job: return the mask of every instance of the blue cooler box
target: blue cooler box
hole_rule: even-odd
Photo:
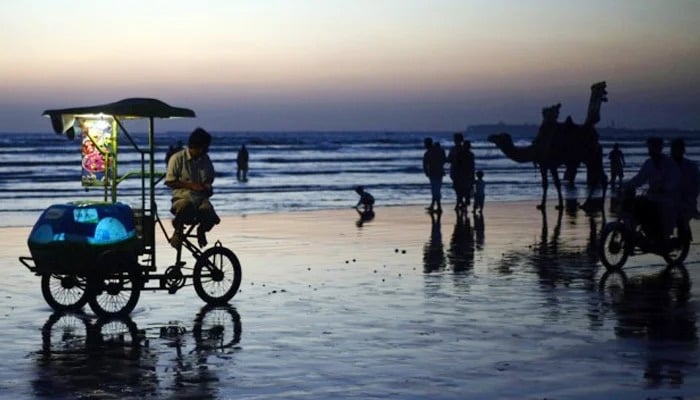
[[[45,210],[34,226],[28,240],[28,245],[38,273],[88,274],[92,271],[116,265],[124,265],[124,260],[136,261],[137,249],[137,239],[132,208],[127,205],[120,203],[88,202],[74,202],[70,203],[52,205]]]

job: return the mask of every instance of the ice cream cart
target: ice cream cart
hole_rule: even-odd
[[[129,314],[137,304],[142,290],[161,290],[173,294],[185,286],[192,285],[200,298],[210,305],[224,305],[236,295],[241,282],[241,265],[236,255],[219,241],[209,248],[201,250],[194,244],[196,221],[185,227],[183,231],[169,234],[157,211],[154,191],[164,174],[155,170],[155,145],[154,122],[157,118],[193,118],[193,110],[171,106],[157,99],[143,98],[129,98],[117,102],[94,106],[47,110],[43,114],[51,119],[52,128],[57,134],[80,140],[81,158],[81,184],[87,188],[98,188],[103,195],[100,200],[81,200],[63,204],[54,204],[45,209],[35,224],[28,238],[29,256],[21,256],[19,261],[32,272],[41,277],[41,291],[46,302],[57,311],[78,310],[86,304],[99,316],[115,316]],[[176,233],[181,239],[176,247],[177,254],[174,262],[159,272],[156,262],[156,226],[160,228],[168,240]],[[140,179],[140,204],[126,204],[118,201],[119,187],[127,179]],[[119,139],[127,139],[127,148],[140,158],[140,171],[119,171]],[[147,120],[147,145],[140,145],[124,126],[127,120]],[[183,259],[183,248],[191,253],[195,261],[190,267]]]

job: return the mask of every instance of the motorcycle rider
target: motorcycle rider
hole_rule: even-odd
[[[648,188],[645,196],[635,199],[635,217],[641,224],[648,238],[657,245],[662,245],[661,249],[667,248],[668,240],[672,233],[677,220],[677,206],[680,195],[679,189],[680,175],[678,164],[669,157],[663,153],[663,140],[659,137],[651,137],[646,140],[649,158],[644,162],[638,173],[623,185],[624,190],[632,191],[641,186],[646,184]]]

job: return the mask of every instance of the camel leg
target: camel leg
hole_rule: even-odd
[[[542,184],[542,197],[541,202],[537,207],[537,209],[543,210],[545,208],[547,195],[548,183],[547,171],[544,167],[540,167],[541,180]]]
[[[550,170],[557,193],[558,197],[558,204],[556,207],[557,210],[562,210],[563,208],[563,198],[561,188],[561,183],[559,178],[557,169],[555,168],[550,169]]]

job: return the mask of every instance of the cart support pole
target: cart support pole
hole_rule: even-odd
[[[150,215],[153,216],[155,208],[155,181],[154,174],[155,170],[154,163],[154,118],[150,116],[149,121],[148,135],[149,143],[149,193],[150,197],[149,208]],[[155,242],[155,229],[149,229],[151,237],[150,240],[154,247],[151,257],[151,265],[157,265],[156,261]]]

